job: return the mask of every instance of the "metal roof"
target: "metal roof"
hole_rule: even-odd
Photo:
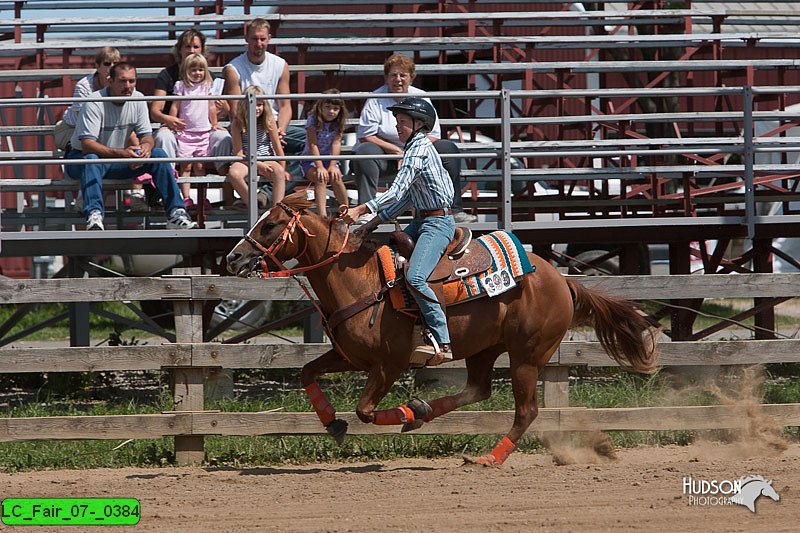
[[[726,11],[730,14],[722,29],[723,33],[746,32],[785,33],[797,32],[800,21],[800,2],[782,2],[692,2],[692,9]],[[704,33],[712,31],[712,26],[708,24],[695,24],[693,28],[693,33]],[[752,20],[755,13],[766,13],[774,11],[775,16],[767,15],[758,15],[758,21]],[[791,13],[795,13],[798,17],[787,21],[787,16]],[[728,21],[741,21],[732,23]]]

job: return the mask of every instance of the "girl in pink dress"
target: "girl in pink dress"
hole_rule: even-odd
[[[216,106],[213,99],[198,99],[196,100],[181,100],[171,107],[170,115],[181,118],[186,124],[185,128],[176,132],[178,149],[177,156],[181,158],[208,157],[209,153],[209,142],[211,130],[220,128],[217,122]],[[174,85],[174,96],[212,96],[213,81],[205,57],[195,53],[183,58],[180,69],[180,78]],[[192,175],[201,176],[205,174],[205,163],[201,161],[180,163],[180,176],[187,177]],[[190,184],[182,183],[181,189],[186,207],[193,207],[193,202],[189,196]]]

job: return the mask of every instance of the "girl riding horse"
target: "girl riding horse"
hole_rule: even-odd
[[[336,317],[328,327],[333,348],[303,367],[300,379],[318,416],[330,435],[342,443],[347,431],[347,422],[336,418],[336,413],[317,383],[317,377],[328,372],[363,371],[369,376],[355,411],[364,423],[402,425],[404,430],[412,430],[452,410],[490,397],[493,367],[500,354],[508,353],[515,408],[514,424],[497,446],[476,462],[486,465],[502,465],[538,414],[537,383],[540,374],[572,324],[587,323],[593,325],[603,349],[623,367],[639,372],[653,372],[656,362],[654,337],[647,321],[630,301],[603,295],[561,275],[550,263],[534,254],[527,254],[534,271],[521,275],[514,288],[492,297],[474,298],[447,308],[447,320],[455,358],[464,359],[468,372],[466,387],[460,393],[426,402],[418,399],[392,409],[375,410],[400,374],[411,366],[414,318],[398,310],[383,295],[382,268],[374,250],[366,245],[349,252],[349,228],[339,219],[325,219],[308,210],[315,205],[301,192],[289,196],[263,215],[226,258],[230,273],[248,277],[263,268],[262,276],[284,276],[304,272],[318,299],[323,320]],[[299,266],[288,271],[282,264],[295,257]]]

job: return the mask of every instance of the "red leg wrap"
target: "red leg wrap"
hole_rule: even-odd
[[[423,421],[428,422],[437,417],[452,411],[457,407],[456,402],[453,396],[445,396],[447,397],[438,398],[429,402],[428,402],[432,410],[431,414],[425,417]]]
[[[314,409],[322,423],[326,427],[335,420],[335,410],[326,397],[316,381],[305,387],[305,391]]]
[[[396,425],[414,422],[415,418],[413,412],[406,405],[402,405],[393,409],[378,411],[374,412],[374,424],[379,425]]]
[[[496,447],[485,457],[486,461],[479,461],[483,464],[494,465],[499,465],[503,464],[510,454],[515,448],[515,445],[508,437],[504,437]]]

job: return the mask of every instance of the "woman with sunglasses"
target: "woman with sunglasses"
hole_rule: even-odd
[[[121,56],[119,50],[113,47],[103,47],[96,53],[95,60],[96,71],[90,74],[78,81],[75,87],[73,97],[76,99],[64,114],[63,121],[70,126],[74,127],[77,123],[78,116],[83,106],[83,101],[79,100],[88,97],[91,93],[102,89],[108,86],[109,82],[109,74],[110,68],[121,60]]]

